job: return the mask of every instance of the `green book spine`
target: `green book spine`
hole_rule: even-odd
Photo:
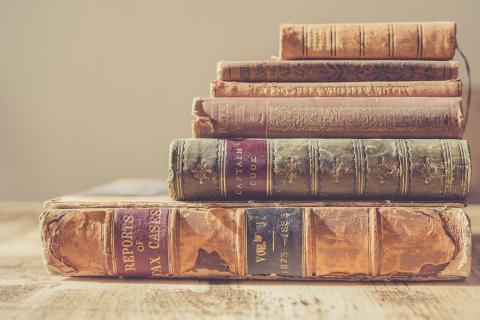
[[[468,144],[465,140],[457,139],[253,139],[231,140],[209,139],[183,139],[173,141],[170,148],[169,166],[169,185],[172,198],[178,200],[256,200],[279,199],[389,199],[402,200],[415,199],[434,200],[461,199],[465,197],[469,189],[471,170],[471,162]]]

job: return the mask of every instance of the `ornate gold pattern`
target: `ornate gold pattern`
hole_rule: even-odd
[[[433,178],[437,173],[437,167],[433,166],[432,167],[432,162],[430,158],[427,156],[422,157],[420,172],[422,175],[425,184],[430,184]]]
[[[390,162],[385,159],[385,156],[381,155],[376,158],[375,162],[375,166],[374,166],[369,170],[372,172],[376,175],[378,179],[380,184],[383,185],[388,177],[399,173],[399,169],[395,163],[394,162]]]
[[[294,158],[290,157],[287,159],[289,160],[283,161],[283,167],[275,166],[274,171],[275,174],[280,174],[285,176],[285,180],[288,184],[292,184],[294,183],[298,173],[302,173],[302,170],[300,166],[298,166],[297,162],[292,159]]]
[[[337,157],[335,157],[334,162],[329,172],[333,179],[335,184],[338,184],[341,178],[349,172],[349,169],[343,165],[343,162]]]
[[[190,170],[191,174],[192,174],[193,178],[199,182],[199,184],[204,184],[204,182],[210,180],[215,183],[216,182],[218,177],[216,172],[214,172],[209,168],[207,168],[207,164],[205,160],[198,157],[193,166]]]

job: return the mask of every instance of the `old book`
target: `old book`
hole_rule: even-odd
[[[227,98],[196,98],[193,103],[193,115],[192,128],[194,137],[203,138],[297,138],[301,137],[314,138],[330,137],[381,138],[456,138],[462,137],[464,120],[460,97],[410,97],[354,98],[350,97],[332,98]]]
[[[220,61],[217,65],[217,79],[225,81],[256,82],[357,82],[380,81],[418,81],[451,80],[458,78],[459,63],[455,61],[408,61],[404,60],[394,61],[385,60],[375,61],[362,60],[316,61],[287,61],[267,60],[265,61]]]
[[[40,220],[44,260],[51,273],[71,276],[173,277],[291,279],[328,280],[443,280],[460,279],[468,276],[471,268],[471,235],[469,222],[462,203],[323,202],[226,202],[182,202],[167,201],[164,197],[152,195],[118,196],[105,194],[101,196],[67,196],[48,202]]]
[[[285,24],[280,26],[280,59],[401,59],[434,60],[449,60],[454,56],[456,47],[456,26],[454,22],[422,22],[418,23],[377,23],[333,24]]]
[[[458,79],[457,80],[439,81],[399,81],[395,82],[391,81],[387,82],[349,82],[333,83],[329,82],[309,83],[302,83],[262,82],[237,82],[216,80],[211,82],[210,91],[211,97],[460,97],[462,94],[462,82]]]
[[[206,200],[223,199],[232,200],[247,199],[319,199],[323,198],[374,199],[427,199],[431,200],[462,199],[468,192],[470,181],[471,163],[468,145],[465,140],[453,139],[242,139],[229,140],[209,139],[182,139],[173,141],[170,147],[169,170],[169,187],[172,198],[178,200]]]

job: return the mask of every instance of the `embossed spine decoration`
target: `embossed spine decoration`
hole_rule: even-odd
[[[380,81],[420,81],[453,80],[458,78],[459,63],[455,61],[420,61],[416,60],[402,61],[382,60],[378,61],[356,60],[326,61],[328,60],[280,61],[272,60],[268,61],[220,61],[217,66],[217,80],[228,81],[253,82],[357,82]]]
[[[468,144],[465,140],[449,139],[257,139],[231,140],[200,139],[185,139],[172,142],[170,153],[170,195],[177,200],[206,200],[225,199],[232,200],[249,199],[312,199],[335,198],[364,199],[463,199],[469,190],[471,166]],[[198,158],[204,161],[205,178],[201,179],[191,172]]]
[[[197,138],[300,138],[347,137],[370,138],[458,138],[462,136],[464,119],[462,111],[460,97],[427,98],[423,97],[407,98],[331,98],[196,98],[193,103],[193,119],[192,124],[193,136]]]
[[[471,256],[470,225],[462,205],[428,204],[419,203],[414,206],[400,204],[387,207],[361,203],[350,203],[351,206],[303,206],[297,203],[292,208],[273,203],[252,207],[248,203],[229,204],[217,204],[215,208],[207,208],[203,205],[187,207],[177,203],[177,207],[157,204],[154,208],[145,204],[142,208],[100,208],[48,209],[42,214],[40,222],[44,259],[49,270],[53,273],[71,276],[174,277],[221,278],[309,279],[382,280],[449,280],[467,277],[471,268]]]
[[[280,25],[280,59],[293,59],[406,59],[429,60],[448,60],[454,57],[456,46],[456,26],[454,22],[422,22],[418,23],[373,23],[351,24],[306,24],[302,25],[290,24]]]
[[[289,83],[273,82],[261,83],[243,82],[213,81],[211,84],[211,97],[460,97],[462,94],[462,86],[460,80],[452,80],[448,81],[422,81],[390,82],[356,82],[334,83]]]

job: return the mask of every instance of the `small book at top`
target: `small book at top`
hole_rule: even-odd
[[[280,28],[280,58],[284,60],[301,59],[404,59],[427,60],[450,60],[454,57],[456,46],[456,22],[409,22],[407,23],[366,23],[344,24],[283,24]]]

